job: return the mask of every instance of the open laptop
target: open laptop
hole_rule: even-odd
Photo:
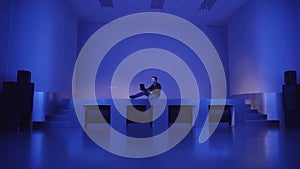
[[[140,84],[140,90],[142,91],[146,91],[145,85],[144,84]]]

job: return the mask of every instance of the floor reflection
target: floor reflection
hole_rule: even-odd
[[[0,164],[1,168],[28,168],[32,169],[37,168],[53,169],[58,168],[70,168],[74,169],[81,168],[103,168],[107,169],[112,168],[165,168],[187,168],[191,169],[208,168],[289,168],[298,168],[300,165],[299,159],[300,145],[300,129],[294,129],[254,127],[231,127],[223,125],[218,127],[209,140],[201,144],[197,140],[202,129],[193,128],[183,140],[176,146],[170,150],[157,156],[139,159],[127,158],[122,157],[109,153],[101,148],[80,128],[59,128],[18,132],[14,131],[2,131],[0,140],[1,156]],[[94,128],[95,134],[101,133],[97,139],[101,139],[103,133],[110,136],[110,133]],[[109,145],[113,142],[119,142],[112,137],[105,144]],[[139,134],[138,128],[130,131],[134,134]],[[123,147],[127,145],[119,145]]]

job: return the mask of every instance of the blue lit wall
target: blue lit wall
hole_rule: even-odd
[[[1,0],[0,5],[0,33],[1,37],[0,44],[0,75],[1,87],[3,80],[16,81],[17,70],[22,69],[30,70],[32,74],[32,80],[36,83],[36,91],[44,91],[66,93],[71,93],[71,81],[73,68],[78,52],[86,41],[96,30],[104,24],[92,23],[78,23],[78,19],[75,13],[67,1],[55,0],[15,0],[13,4],[8,0]],[[299,47],[300,31],[299,0],[275,0],[271,3],[267,0],[252,0],[239,10],[229,20],[227,27],[200,27],[213,43],[219,54],[223,63],[228,81],[230,94],[238,94],[281,91],[281,85],[283,81],[283,72],[287,70],[297,70],[300,79],[300,66]],[[96,83],[97,91],[107,91],[97,96],[102,97],[110,97],[109,90],[112,73],[119,62],[130,53],[143,48],[154,47],[166,49],[172,51],[188,63],[196,77],[202,97],[209,97],[210,89],[207,74],[200,61],[193,62],[196,56],[188,49],[177,41],[162,36],[152,35],[143,35],[126,39],[115,46],[114,50],[110,51],[104,60],[111,68],[103,66],[103,71],[99,70]],[[132,82],[129,93],[136,91],[137,83],[142,82],[149,84],[149,77],[140,74]],[[174,84],[173,79],[163,72],[157,76],[161,76],[160,81],[166,84]],[[178,97],[177,86],[165,88],[171,97]],[[151,75],[151,71],[143,73]],[[10,18],[12,18],[10,26]]]
[[[32,80],[35,84],[35,91],[42,91],[50,92],[71,93],[71,85],[72,73],[77,53],[77,39],[78,19],[75,13],[67,1],[57,0],[16,0],[13,2],[12,15],[12,23],[10,28],[11,38],[9,45],[9,56],[7,62],[7,70],[5,80],[12,81],[16,81],[17,70],[22,69],[32,71]]]
[[[9,31],[11,8],[12,3],[11,0],[1,0],[0,3],[0,45],[0,91],[2,88],[2,82],[4,81],[5,77],[6,67],[8,51],[9,32]]]
[[[229,68],[230,94],[260,93],[263,92],[280,92],[284,79],[283,72],[287,70],[297,70],[299,80],[300,75],[300,42],[299,44],[300,34],[299,0],[251,0],[235,14],[230,20],[228,24],[228,36]]]
[[[205,69],[202,63],[192,51],[186,46],[177,40],[165,36],[154,34],[142,34],[144,35],[139,35],[128,38],[115,45],[107,54],[99,67],[96,79],[96,92],[98,98],[110,98],[111,95],[110,91],[112,76],[119,63],[132,53],[136,51],[148,48],[158,48],[167,50],[175,54],[183,60],[184,60],[191,70],[196,78],[199,88],[201,98],[206,98],[210,97],[210,87],[209,78]],[[154,75],[158,76],[159,80],[163,87],[163,90],[168,98],[180,98],[180,94],[178,86],[174,78],[166,72],[152,69],[139,72],[130,84],[128,95],[132,94],[139,91],[139,83],[144,83],[148,87],[151,83],[151,76]],[[228,71],[227,60],[227,29],[224,27],[201,27],[201,31],[202,29],[210,39],[218,52],[223,63],[226,75]],[[88,38],[104,24],[86,23],[79,23],[78,44],[79,52]],[[180,73],[180,68],[177,69]]]

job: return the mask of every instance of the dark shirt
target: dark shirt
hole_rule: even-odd
[[[158,95],[159,97],[160,95],[161,85],[157,82],[155,83],[154,83],[147,89],[154,92],[153,93]],[[155,90],[156,89],[158,90]]]

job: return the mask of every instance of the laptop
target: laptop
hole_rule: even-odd
[[[144,84],[140,84],[140,90],[142,91],[146,91],[145,85]]]

